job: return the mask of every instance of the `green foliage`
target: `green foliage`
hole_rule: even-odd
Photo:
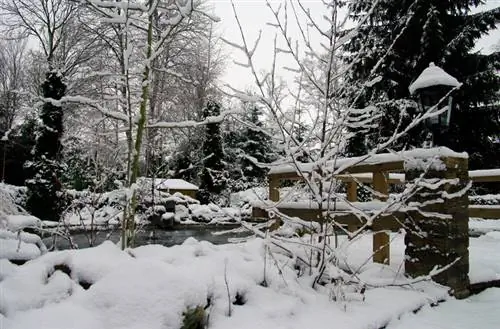
[[[62,168],[57,160],[51,160],[43,156],[34,161],[26,163],[26,168],[32,178],[26,180],[26,186],[28,187],[27,196],[27,201],[26,206],[30,213],[43,220],[59,221],[60,210],[61,205],[58,192],[61,190],[61,184],[57,177],[60,177],[63,168]]]
[[[61,139],[63,132],[63,111],[62,107],[47,100],[43,106],[40,113],[41,124],[37,127],[36,142],[33,151],[33,161],[26,164],[26,168],[30,178],[25,181],[28,188],[28,193],[27,208],[34,215],[44,220],[59,220],[60,210],[58,192],[61,188],[60,178],[62,174],[61,155],[62,148]],[[62,76],[56,72],[51,72],[46,75],[44,83],[42,84],[43,96],[50,99],[59,100],[65,95],[66,87],[62,80]]]
[[[6,141],[0,142],[0,159],[6,159],[4,164],[3,160],[0,164],[0,173],[5,173],[4,181],[8,184],[20,186],[24,185],[27,175],[24,165],[27,161],[30,161],[34,158],[31,152],[35,144],[36,118],[28,117],[21,125],[12,129],[8,135],[8,139]],[[0,132],[0,136],[3,136],[5,132]],[[3,167],[5,165],[5,171]]]
[[[198,177],[197,176],[201,169],[201,164],[202,162],[200,146],[202,143],[203,132],[199,134],[193,134],[192,138],[184,139],[177,148],[172,156],[168,160],[168,170],[164,171],[164,177],[170,177],[182,179],[191,182],[197,182]],[[158,175],[160,178],[161,174]]]
[[[263,124],[260,118],[261,112],[257,105],[251,104],[246,112],[244,119],[246,123],[243,127],[238,126],[226,132],[224,138],[226,155],[230,177],[229,187],[231,191],[239,191],[257,186],[265,181],[268,169],[261,164],[270,163],[276,159],[276,151],[274,150],[270,136],[265,132]]]
[[[65,143],[66,145],[64,152],[63,152],[65,168],[61,180],[64,185],[77,190],[82,190],[91,187],[93,184],[94,178],[96,175],[94,168],[92,165],[92,161],[86,154],[81,141],[76,138],[72,138]]]
[[[500,144],[495,142],[498,138],[500,129],[499,114],[499,96],[500,78],[497,73],[500,68],[499,54],[484,55],[472,52],[476,40],[490,31],[500,19],[500,8],[477,14],[470,14],[471,8],[478,5],[481,1],[447,0],[416,1],[404,0],[399,1],[383,0],[377,3],[369,18],[362,25],[358,33],[344,49],[353,56],[347,60],[353,65],[347,80],[353,87],[351,100],[356,108],[362,108],[374,103],[383,115],[378,128],[373,128],[368,131],[353,130],[359,134],[350,141],[348,153],[352,155],[363,153],[392,134],[401,119],[403,127],[415,113],[415,105],[411,104],[408,88],[411,83],[432,61],[462,82],[463,86],[454,95],[455,106],[452,113],[451,124],[447,146],[457,151],[467,151],[470,155],[470,168],[500,167],[500,159],[496,155],[500,150]],[[364,14],[369,11],[374,1],[358,0],[351,3],[351,18],[360,23]],[[408,148],[422,145],[424,126],[414,130],[413,134],[393,147],[397,149]],[[369,81],[377,76],[381,76],[382,80],[371,87],[363,86],[364,82]],[[373,71],[375,66],[381,60],[378,70]]]
[[[205,310],[203,306],[199,306],[195,308],[188,308],[183,314],[183,323],[181,329],[202,329],[206,328],[207,324],[207,315]]]
[[[203,203],[214,202],[219,203],[221,192],[225,189],[227,182],[227,174],[225,170],[224,153],[220,128],[220,123],[212,123],[205,126],[205,138],[203,142],[202,151],[203,158],[202,163],[202,169],[200,175],[200,183],[199,200]],[[214,116],[218,116],[220,113],[220,104],[210,100],[203,110],[203,118]]]

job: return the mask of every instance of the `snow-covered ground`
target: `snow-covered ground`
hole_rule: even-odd
[[[335,325],[344,328],[378,328],[393,318],[426,304],[446,298],[446,290],[430,282],[422,282],[412,287],[372,288],[362,294],[346,289],[345,294],[350,301],[331,301],[334,286],[311,289],[311,276],[298,277],[289,258],[274,251],[274,260],[267,256],[266,275],[267,288],[260,284],[264,281],[264,242],[259,239],[242,244],[217,246],[189,238],[183,245],[168,248],[156,245],[145,246],[124,252],[111,243],[105,243],[99,247],[77,251],[50,253],[20,267],[2,263],[0,270],[0,314],[0,327],[5,329],[24,328],[50,329],[65,328],[121,329],[128,328],[181,328],[184,313],[188,308],[207,307],[209,328],[330,328]],[[369,265],[360,273],[382,281],[390,279],[397,283],[404,278],[376,265]],[[93,284],[87,291],[82,288],[79,283]],[[243,305],[234,305],[237,295]],[[281,263],[280,271],[273,261]],[[58,265],[62,270],[53,270]]]
[[[297,260],[288,257],[278,248],[268,245],[273,254],[265,256],[266,240],[255,239],[239,244],[215,245],[190,238],[181,245],[168,248],[156,244],[123,251],[109,241],[95,248],[48,253],[22,266],[15,266],[2,259],[0,264],[0,329],[86,328],[98,329],[147,328],[182,328],[183,312],[199,306],[207,310],[209,328],[219,329],[234,328],[346,328],[379,328],[390,323],[390,328],[461,328],[456,321],[467,314],[467,304],[479,312],[493,311],[493,303],[499,306],[500,298],[498,291],[490,289],[465,301],[450,300],[432,309],[425,306],[449,298],[446,289],[431,282],[421,282],[407,285],[409,281],[402,275],[403,235],[392,234],[391,266],[373,264],[369,258],[371,247],[371,236],[367,235],[350,244],[340,236],[339,266],[358,270],[358,277],[342,275],[344,282],[351,280],[357,283],[339,286],[331,282],[312,290],[312,277],[305,270],[301,276],[297,275]],[[482,276],[482,279],[500,278],[500,234],[492,233],[471,240],[471,278]],[[467,326],[463,328],[494,329],[500,320],[499,312],[493,312],[478,326]],[[304,247],[299,244],[288,244],[299,256]],[[423,306],[417,315],[406,315]],[[335,277],[335,271],[327,273],[329,277]]]
[[[479,294],[464,300],[450,300],[435,307],[424,306],[421,311],[415,314],[411,313],[407,313],[398,320],[393,321],[386,329],[473,329],[495,329],[500,327],[500,316],[499,312],[500,300],[500,288],[491,288]]]
[[[489,232],[495,231],[499,231],[500,233],[500,220],[494,219],[486,219],[474,218],[470,218],[469,221],[469,233],[472,235],[480,235],[485,234]]]

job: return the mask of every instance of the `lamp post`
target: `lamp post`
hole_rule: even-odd
[[[453,89],[461,86],[461,83],[455,78],[431,62],[429,65],[409,87],[410,94],[416,96],[420,112],[425,113],[432,109],[431,113],[436,112],[441,112],[426,119],[425,123],[430,132],[425,143],[431,146],[446,146],[446,141],[445,137],[449,127],[452,107],[452,96],[445,98],[450,92]]]

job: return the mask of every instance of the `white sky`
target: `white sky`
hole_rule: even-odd
[[[272,61],[272,47],[275,31],[273,27],[265,25],[268,22],[273,22],[273,16],[266,4],[265,0],[234,0],[235,5],[244,30],[247,41],[252,45],[257,38],[260,30],[262,30],[262,36],[259,47],[255,55],[255,60],[260,70],[269,71]],[[227,67],[224,75],[221,80],[225,83],[242,90],[250,88],[254,89],[254,83],[249,69],[234,64],[233,61],[245,62],[245,57],[237,50],[227,45],[226,50],[228,54]],[[235,43],[240,43],[240,33],[233,14],[231,4],[229,0],[209,0],[208,3],[214,6],[215,13],[221,20],[218,25],[221,33],[224,38]],[[500,30],[497,29],[488,36],[478,41],[476,48],[486,53],[491,52],[494,45],[498,45],[500,41]],[[303,0],[302,3],[309,7],[313,13],[318,12],[324,8],[320,0]],[[478,10],[491,9],[500,6],[500,0],[486,0],[486,4]],[[292,77],[290,73],[281,71],[286,81]],[[270,2],[276,6],[283,1],[280,0],[271,0]],[[292,63],[289,59],[286,63]]]

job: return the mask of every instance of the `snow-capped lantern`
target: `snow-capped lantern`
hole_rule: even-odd
[[[461,83],[457,79],[446,72],[441,68],[431,62],[429,65],[409,87],[410,94],[418,96],[418,104],[420,108],[420,111],[425,112],[436,105],[435,112],[443,109],[440,103],[443,103],[442,99],[454,88],[460,87]],[[433,130],[437,129],[441,130],[445,129],[449,126],[452,106],[452,98],[450,94],[446,103],[447,110],[428,119],[428,123]]]

